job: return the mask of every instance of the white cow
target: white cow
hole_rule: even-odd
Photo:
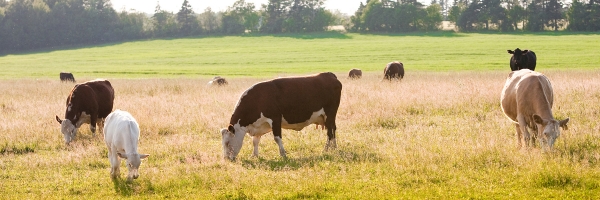
[[[105,142],[108,148],[108,155],[111,165],[111,177],[116,179],[120,174],[119,166],[120,164],[120,158],[124,158],[129,171],[127,178],[128,180],[137,179],[139,176],[138,170],[141,163],[141,159],[145,159],[150,155],[146,154],[138,154],[138,143],[140,130],[137,122],[130,113],[118,109],[107,116],[104,127]]]

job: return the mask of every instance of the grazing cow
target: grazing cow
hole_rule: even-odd
[[[501,106],[504,113],[515,125],[518,139],[519,147],[523,146],[521,140],[522,138],[527,146],[529,146],[530,136],[528,128],[532,129],[535,133],[531,144],[535,144],[535,138],[541,139],[540,143],[543,148],[547,147],[551,150],[555,141],[560,135],[560,127],[566,130],[569,118],[562,120],[556,120],[553,116],[552,112],[553,100],[553,90],[550,82],[547,77],[540,73],[532,71],[528,69],[522,69],[524,70],[514,71],[509,74],[501,94]]]
[[[227,85],[228,83],[225,79],[219,76],[217,76],[213,78],[214,79],[210,81],[209,80],[208,85],[215,85],[220,86]]]
[[[328,138],[325,149],[336,148],[335,132],[336,128],[335,120],[341,97],[342,84],[333,73],[329,72],[310,76],[279,78],[258,83],[252,86],[242,94],[234,110],[228,128],[221,129],[224,157],[234,160],[240,151],[246,133],[253,138],[253,155],[258,157],[258,147],[261,136],[273,130],[274,140],[278,144],[281,157],[287,157],[282,142],[282,128],[299,131],[311,124],[324,125],[327,129]]]
[[[129,172],[127,178],[130,181],[139,177],[138,170],[142,159],[148,158],[149,154],[138,154],[138,143],[140,134],[139,125],[130,113],[118,109],[107,116],[104,128],[104,136],[105,142],[108,148],[108,156],[111,166],[111,171],[110,173],[112,178],[117,178],[120,174],[120,158],[126,159],[126,164]]]
[[[60,78],[61,82],[68,81],[72,82],[76,82],[72,73],[66,72],[60,72]]]
[[[355,78],[357,79],[362,77],[362,71],[359,69],[352,69],[349,71],[349,75],[348,77],[352,79],[356,79]]]
[[[510,66],[512,71],[515,71],[523,69],[529,69],[533,71],[535,70],[536,64],[536,55],[533,51],[529,50],[523,50],[523,51],[518,48],[513,51],[511,50],[507,50],[509,54],[512,54],[510,61]]]
[[[403,78],[404,74],[404,70],[403,63],[396,61],[395,61],[387,64],[384,70],[384,79],[391,80],[395,78],[396,79],[400,80]]]
[[[91,132],[94,134],[96,129],[96,124],[99,124],[102,129],[103,120],[113,110],[114,90],[109,81],[105,80],[95,80],[84,83],[75,85],[69,95],[66,101],[66,105],[65,120],[61,119],[56,115],[56,119],[61,125],[61,131],[64,135],[65,143],[67,144],[74,139],[78,128],[84,123],[89,123]]]

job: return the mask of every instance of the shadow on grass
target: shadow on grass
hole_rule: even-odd
[[[381,162],[381,158],[375,153],[364,150],[357,150],[360,148],[349,148],[353,150],[340,149],[323,152],[322,154],[309,156],[307,157],[303,156],[298,158],[280,158],[273,160],[269,160],[262,158],[252,158],[240,160],[243,166],[248,169],[263,169],[272,171],[276,171],[297,170],[303,167],[311,167],[311,168],[320,163],[328,162],[345,163],[350,163],[367,162],[376,163]]]
[[[116,178],[112,178],[113,185],[116,193],[121,195],[124,196],[131,196],[134,192],[134,182],[132,181],[128,181],[125,179],[120,178],[122,177],[118,177]]]

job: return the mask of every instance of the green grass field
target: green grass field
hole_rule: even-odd
[[[599,34],[523,34],[519,35],[435,33],[422,35],[371,35],[326,33],[306,35],[248,36],[155,40],[0,56],[0,164],[0,199],[309,199],[600,199],[600,71],[597,46]],[[344,86],[337,121],[337,150],[323,151],[327,133],[310,126],[300,131],[283,130],[283,140],[289,159],[281,158],[271,133],[265,135],[260,144],[260,157],[252,157],[252,140],[247,137],[236,162],[223,160],[220,129],[226,126],[240,94],[255,83],[279,76],[317,73],[321,71],[334,71]],[[129,183],[121,179],[111,180],[107,150],[102,134],[91,135],[88,125],[82,125],[75,141],[67,147],[54,116],[64,116],[66,97],[74,84],[58,82],[59,71],[72,71],[79,82],[101,77],[109,79],[115,89],[115,108],[129,111],[139,121],[141,133],[139,152],[152,155],[140,166],[140,178]],[[553,152],[542,152],[539,147],[518,148],[514,126],[502,113],[499,103],[500,93],[509,70],[507,49],[532,48],[538,56],[537,70],[548,76],[553,85],[555,97],[553,113],[558,120],[570,117],[569,130],[562,131]],[[384,64],[394,60],[403,61],[408,74],[399,82],[381,81]],[[213,87],[205,85],[215,74],[228,78],[229,86]],[[349,68],[362,68],[365,72],[362,79],[352,80],[345,77]],[[121,178],[127,174],[126,166],[121,164]]]
[[[345,34],[331,32],[327,33],[304,35],[295,34],[271,36],[259,35],[215,37],[140,41],[67,49],[55,50],[0,56],[0,78],[6,79],[19,78],[29,78],[56,77],[59,71],[68,71],[74,73],[75,77],[98,77],[141,78],[172,77],[196,77],[220,75],[225,77],[240,76],[260,76],[267,77],[291,74],[302,74],[322,71],[345,72],[353,68],[359,68],[365,71],[381,71],[387,62],[397,60],[403,62],[407,71],[454,71],[473,70],[477,71],[506,70],[510,56],[505,50],[518,48],[534,50],[538,57],[538,67],[546,69],[589,69],[598,67],[598,46],[600,39],[598,34],[567,34],[563,33],[534,35],[530,34],[513,35],[505,34],[468,34],[447,32],[424,34],[378,35]]]

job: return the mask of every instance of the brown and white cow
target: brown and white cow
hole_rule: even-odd
[[[208,82],[208,85],[212,85],[221,86],[226,85],[229,83],[225,79],[219,76],[217,76],[212,79],[212,80]]]
[[[560,135],[560,127],[567,129],[567,124],[569,118],[562,120],[556,120],[553,116],[552,112],[553,100],[553,90],[549,79],[541,73],[535,72],[528,69],[523,69],[518,71],[514,71],[509,74],[501,94],[501,106],[504,113],[515,125],[518,139],[519,147],[523,146],[521,140],[524,140],[526,146],[529,146],[530,136],[528,128],[532,129],[535,134],[531,143],[535,144],[535,138],[541,139],[540,143],[543,148],[547,147],[551,149],[556,140]]]
[[[61,131],[64,135],[65,143],[67,144],[74,139],[78,129],[83,123],[89,123],[91,132],[95,133],[97,124],[103,127],[103,121],[111,112],[113,108],[114,96],[114,89],[108,80],[94,80],[75,85],[69,95],[66,101],[66,106],[65,119],[61,119],[56,115],[56,119],[61,125]]]
[[[388,63],[384,69],[384,79],[390,80],[395,79],[401,80],[403,77],[405,72],[404,71],[403,63],[397,61],[393,61],[393,62]]]
[[[351,69],[349,72],[348,78],[355,79],[361,78],[362,76],[362,71],[359,69]]]
[[[336,128],[335,120],[341,97],[342,84],[333,73],[328,72],[310,76],[279,78],[258,83],[252,86],[242,94],[234,110],[228,128],[221,129],[224,157],[234,161],[241,149],[246,133],[253,138],[253,155],[258,157],[258,147],[261,136],[273,130],[274,140],[278,144],[281,157],[287,157],[282,142],[282,128],[299,131],[311,124],[324,125],[327,129],[328,138],[325,149],[336,148],[335,132]]]

